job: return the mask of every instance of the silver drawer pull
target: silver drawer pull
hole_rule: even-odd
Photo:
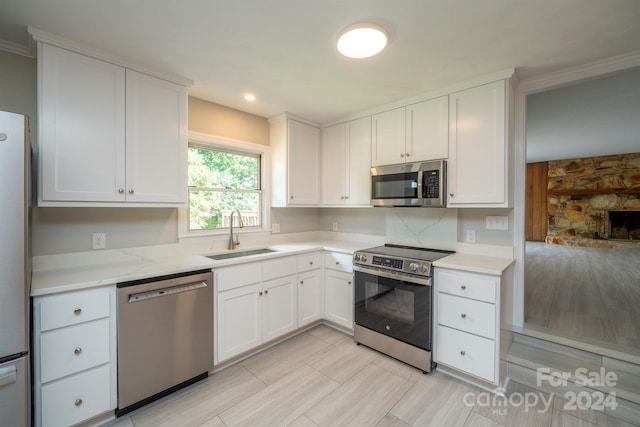
[[[312,265],[313,265],[313,261],[310,261],[309,264]]]
[[[335,264],[337,265],[341,265],[340,264],[337,260]]]
[[[466,290],[466,285],[461,285],[461,289],[464,290]]]
[[[348,285],[351,285],[353,283],[350,281],[348,281]]]
[[[83,402],[82,399],[76,399],[75,402],[75,406],[77,407],[81,406]]]
[[[464,313],[462,313],[461,316],[463,319],[466,318],[466,314]]]
[[[304,283],[304,281],[301,280],[300,283],[302,286]]]
[[[82,348],[78,347],[76,349],[75,347],[74,354],[76,355],[80,355],[82,352]]]
[[[74,310],[74,314],[76,315],[80,315],[82,313],[82,309],[81,308],[77,308]]]
[[[462,356],[465,356],[466,352],[463,350],[461,350],[460,353]]]

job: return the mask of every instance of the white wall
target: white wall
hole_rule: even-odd
[[[527,162],[533,162],[636,152],[640,151],[640,69],[634,69],[562,88],[527,96],[526,127]]]

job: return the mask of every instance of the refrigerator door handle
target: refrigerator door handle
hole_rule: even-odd
[[[17,371],[16,367],[12,365],[4,368],[0,368],[0,387],[10,384],[15,383],[17,379]]]

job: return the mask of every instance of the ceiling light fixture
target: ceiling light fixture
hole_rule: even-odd
[[[244,100],[250,101],[254,101],[256,100],[256,96],[252,94],[245,94],[244,98],[246,99]]]
[[[376,24],[366,23],[358,23],[345,28],[340,34],[337,44],[338,51],[345,56],[358,59],[367,58],[376,55],[385,48],[388,38],[386,31],[380,26]]]

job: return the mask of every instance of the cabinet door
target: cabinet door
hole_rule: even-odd
[[[187,126],[186,117],[187,95],[185,87],[127,69],[126,76],[127,101],[126,106],[126,133],[127,137],[126,154],[126,196],[128,201],[180,204],[187,204]]]
[[[217,363],[262,344],[262,336],[261,285],[257,284],[217,293]]]
[[[371,189],[371,177],[370,173],[371,163],[371,117],[367,117],[353,121],[348,122],[346,126],[348,149],[348,166],[347,171],[348,191],[346,195],[346,204],[353,205],[370,205]]]
[[[68,201],[87,202],[93,201],[108,202],[125,201],[125,70],[121,67],[45,44],[39,44],[40,54],[38,63],[40,122],[39,126],[40,186],[40,197],[42,202]]]
[[[316,205],[320,203],[320,170],[319,166],[320,150],[320,132],[319,128],[294,120],[288,119],[288,148],[289,152],[288,161],[289,177],[288,175],[289,204],[294,205]]]
[[[403,163],[406,161],[405,138],[406,127],[405,122],[405,107],[402,107],[372,116],[372,136],[371,159],[371,166],[377,166]]]
[[[354,302],[353,278],[352,274],[330,270],[326,270],[325,275],[325,289],[324,318],[348,329],[353,330]]]
[[[263,341],[267,341],[278,337],[295,329],[297,324],[296,307],[297,298],[296,297],[296,275],[292,275],[286,277],[262,283],[263,293],[261,297],[263,308]]]
[[[450,137],[448,171],[448,206],[507,206],[506,193],[506,112],[505,90],[506,82],[500,81],[495,83],[477,87],[450,95]]]
[[[322,282],[320,269],[298,275],[298,328],[322,318]]]
[[[328,127],[323,130],[322,161],[323,168],[322,181],[323,189],[322,198],[323,204],[333,205],[345,203],[348,190],[346,180],[348,155],[346,135],[347,135],[347,125],[343,123],[334,126]]]
[[[448,95],[438,98],[418,103],[406,107],[406,150],[410,155],[411,161],[420,161],[438,159],[445,159],[448,157],[449,137],[449,112]]]

